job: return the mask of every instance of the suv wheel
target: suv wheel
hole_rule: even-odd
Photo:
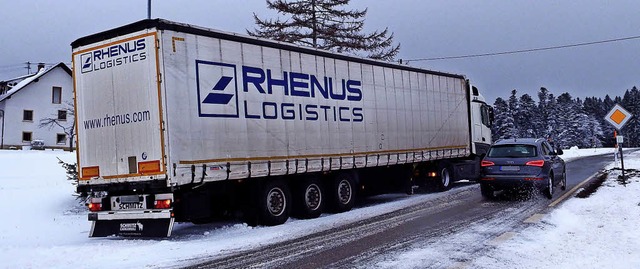
[[[554,188],[553,180],[554,176],[553,174],[549,174],[547,185],[544,191],[544,195],[549,199],[551,199],[553,198]]]
[[[482,196],[486,199],[491,200],[495,199],[495,193],[493,188],[487,184],[480,184],[481,192]]]

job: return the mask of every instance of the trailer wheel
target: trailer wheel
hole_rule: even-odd
[[[339,173],[333,180],[329,189],[329,191],[331,206],[332,211],[337,212],[344,212],[348,211],[352,209],[355,203],[356,196],[355,181],[354,177],[352,173]]]
[[[321,215],[325,202],[323,197],[324,193],[319,180],[316,178],[311,178],[303,181],[294,191],[294,196],[293,213],[295,217],[305,219],[316,218]]]
[[[437,182],[437,186],[439,191],[445,191],[451,188],[452,177],[451,170],[449,166],[443,165],[445,166],[440,166],[438,170],[438,177],[439,181]]]
[[[271,226],[283,224],[288,220],[291,206],[291,200],[290,191],[286,183],[281,180],[274,180],[266,183],[260,190],[257,202],[258,223],[267,226]]]

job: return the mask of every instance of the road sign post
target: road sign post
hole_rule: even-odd
[[[628,111],[618,104],[616,104],[605,117],[605,120],[611,124],[620,132],[624,126],[634,115],[628,112]],[[618,145],[618,148],[620,156],[622,173],[622,180],[623,184],[626,183],[625,170],[624,165],[622,145],[624,142],[624,137],[619,134],[616,137],[616,141]]]
[[[616,138],[616,139],[618,146],[620,157],[622,173],[622,183],[625,184],[626,184],[625,170],[624,165],[623,153],[622,149],[622,145],[624,142],[624,138],[622,135],[618,135]]]

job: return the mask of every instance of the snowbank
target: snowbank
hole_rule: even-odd
[[[579,149],[576,147],[572,147],[572,148],[565,150],[563,150],[563,155],[560,155],[561,158],[568,162],[574,159],[584,157],[596,155],[607,154],[612,154],[616,151],[615,150],[614,148],[595,148],[583,149]]]
[[[538,224],[525,230],[487,255],[476,260],[469,268],[634,268],[640,268],[640,231],[637,226],[640,221],[640,179],[636,174],[625,187],[616,181],[620,170],[611,173],[605,182],[595,194],[585,199],[571,199],[552,212]],[[625,157],[625,169],[640,169],[640,151]],[[614,163],[607,168],[614,168]]]

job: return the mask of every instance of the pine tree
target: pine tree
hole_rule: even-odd
[[[615,106],[616,102],[608,95],[606,95],[603,101],[601,110],[602,116],[601,116],[604,136],[603,145],[608,147],[612,147],[616,144],[615,140],[614,135],[615,128],[610,124],[605,122],[604,118],[606,114]],[[616,99],[620,97],[615,97]]]
[[[640,120],[638,120],[640,116],[640,91],[634,86],[631,90],[627,90],[624,95],[621,105],[630,113],[634,115],[625,125],[622,131],[625,137],[625,141],[624,145],[627,147],[637,147],[640,143]]]
[[[516,114],[516,125],[519,126],[519,137],[524,137],[535,138],[539,137],[539,130],[536,128],[541,125],[540,118],[535,101],[534,101],[529,94],[525,94],[520,97],[519,102],[519,108]]]
[[[579,145],[579,147],[583,148],[598,147],[602,147],[603,145],[602,141],[603,133],[600,121],[594,117],[586,114],[582,114],[579,116],[582,123],[579,127],[580,136],[582,140]]]
[[[538,126],[539,135],[544,138],[554,139],[557,135],[559,133],[557,123],[557,119],[558,109],[555,97],[546,88],[542,87],[538,94],[539,100],[538,107],[540,115],[540,126]]]
[[[497,98],[494,104],[494,108],[495,118],[494,125],[492,129],[492,138],[494,142],[500,139],[511,138],[517,137],[517,133],[515,130],[514,119],[509,109],[509,105],[505,100],[501,98]]]
[[[515,89],[511,91],[511,94],[508,101],[508,110],[512,117],[514,121],[514,127],[510,136],[517,137],[519,137],[520,131],[520,126],[518,120],[519,104],[517,94],[517,89],[516,91]]]
[[[577,115],[575,103],[574,103],[570,94],[565,92],[557,98],[557,106],[555,110],[556,125],[554,127],[555,132],[553,137],[559,147],[568,148],[572,146],[577,146],[575,141],[578,140],[576,132],[577,125],[575,127]]]
[[[392,61],[399,51],[400,44],[393,46],[393,34],[386,28],[382,31],[375,31],[371,33],[363,33],[364,20],[367,10],[345,10],[339,7],[347,5],[350,0],[266,0],[268,8],[288,17],[287,19],[260,19],[254,12],[254,18],[257,28],[253,31],[247,30],[248,35],[309,46],[341,53],[348,53],[358,55],[381,60]]]

